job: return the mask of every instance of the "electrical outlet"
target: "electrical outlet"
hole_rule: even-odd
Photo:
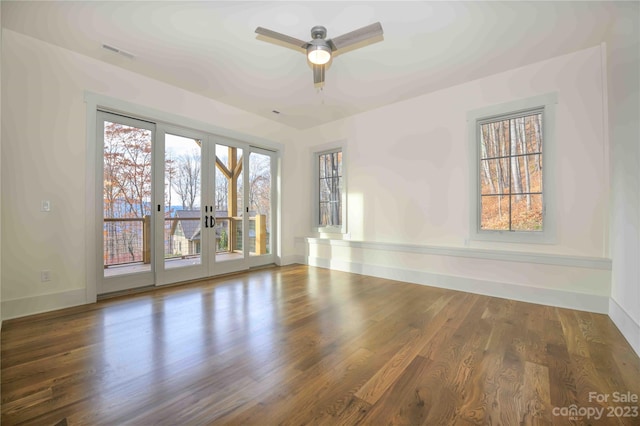
[[[51,279],[51,271],[49,270],[42,270],[41,273],[41,282],[49,282]]]
[[[41,211],[44,212],[50,212],[51,210],[51,202],[48,200],[42,200],[41,203]]]

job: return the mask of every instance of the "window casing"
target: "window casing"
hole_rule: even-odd
[[[344,154],[342,148],[335,148],[328,150],[314,153],[314,173],[315,191],[313,208],[314,210],[314,226],[318,232],[331,233],[346,233],[345,184],[345,179],[343,166]]]
[[[558,99],[554,93],[485,108],[470,112],[468,118],[470,147],[471,207],[470,239],[480,240],[529,243],[553,243],[555,239],[555,219],[553,210],[554,190],[553,184],[554,162],[555,105]]]

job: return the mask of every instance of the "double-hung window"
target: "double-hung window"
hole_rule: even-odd
[[[553,182],[550,176],[553,172],[553,140],[555,95],[547,95],[483,109],[469,113],[469,124],[472,165],[472,204],[471,238],[476,239],[515,242],[553,242],[554,220],[551,208],[553,201]]]
[[[331,150],[315,153],[315,186],[316,188],[314,200],[314,218],[315,226],[319,232],[323,232],[342,233],[346,232],[345,219],[345,204],[343,164],[343,152],[341,148],[337,148]]]

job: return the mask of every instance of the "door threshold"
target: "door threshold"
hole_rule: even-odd
[[[189,280],[158,286],[153,285],[106,293],[101,294],[97,296],[97,301],[105,300],[119,297],[139,294],[163,288],[167,288],[179,286],[221,278],[224,278],[229,276],[241,274],[246,272],[279,267],[276,263],[272,263],[270,264],[254,266],[246,270],[236,271],[218,275]]]
[[[97,295],[97,301],[115,298],[122,296],[134,295],[135,294],[144,293],[156,288],[153,284],[150,286],[145,286],[129,289],[116,291],[112,292],[104,293]]]
[[[248,269],[252,271],[255,270],[266,269],[275,267],[279,266],[275,263],[269,263],[271,264],[253,266]]]

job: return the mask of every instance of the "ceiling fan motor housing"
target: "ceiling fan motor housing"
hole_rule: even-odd
[[[327,31],[325,27],[323,26],[316,26],[312,27],[311,32],[312,39],[323,39],[326,37]]]

